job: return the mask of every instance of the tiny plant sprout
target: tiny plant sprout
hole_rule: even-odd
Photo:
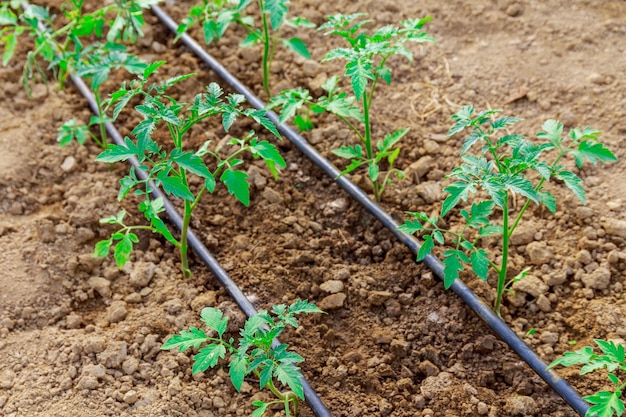
[[[349,47],[331,49],[322,61],[340,60],[346,61],[344,77],[348,79],[352,88],[351,93],[341,90],[339,79],[336,75],[329,78],[321,87],[327,94],[315,100],[308,90],[300,88],[284,91],[270,101],[268,108],[281,107],[280,122],[284,123],[294,117],[294,124],[302,130],[310,130],[313,126],[309,116],[310,112],[317,113],[328,112],[333,114],[350,129],[358,140],[356,144],[341,147],[332,151],[335,155],[350,162],[340,175],[344,175],[362,167],[367,168],[367,172],[376,200],[379,201],[385,188],[390,182],[393,175],[402,176],[402,172],[393,166],[400,152],[398,143],[407,133],[409,129],[403,128],[390,133],[375,142],[371,117],[375,114],[374,101],[374,93],[380,81],[391,85],[392,71],[388,61],[393,56],[400,56],[412,61],[414,56],[405,44],[409,42],[434,42],[433,38],[421,29],[431,17],[401,21],[399,26],[388,25],[371,32],[366,31],[363,27],[372,21],[360,19],[365,15],[358,13],[350,15],[334,15],[318,29],[328,35],[340,36]],[[384,173],[381,165],[386,169]]]
[[[258,378],[261,391],[266,388],[274,395],[275,399],[267,402],[259,400],[252,403],[256,408],[251,417],[262,417],[271,406],[279,403],[284,408],[286,416],[297,416],[299,411],[299,401],[304,399],[304,390],[300,380],[301,376],[297,364],[304,360],[301,356],[288,350],[288,344],[274,344],[275,339],[289,326],[295,328],[299,327],[295,316],[304,313],[323,313],[315,305],[306,301],[298,300],[289,306],[283,305],[273,305],[271,312],[261,311],[247,320],[240,332],[240,336],[236,343],[233,337],[227,340],[223,337],[227,330],[228,320],[218,308],[204,308],[201,313],[201,319],[210,331],[192,327],[168,338],[161,347],[162,350],[178,349],[181,353],[191,348],[199,349],[197,354],[193,357],[192,374],[196,374],[218,365],[221,360],[228,360],[229,375],[235,390],[240,391],[245,377],[251,375]],[[279,391],[280,386],[287,387],[288,391]]]
[[[185,277],[192,275],[188,263],[188,248],[187,237],[192,213],[206,192],[213,193],[219,181],[225,185],[229,193],[247,207],[250,202],[250,194],[246,171],[242,169],[244,162],[242,155],[248,152],[254,158],[261,158],[275,178],[286,164],[274,144],[258,138],[253,130],[241,138],[233,138],[228,141],[230,152],[227,156],[223,150],[211,146],[210,141],[205,142],[201,148],[194,151],[185,149],[183,140],[193,127],[210,117],[220,117],[224,131],[228,132],[238,118],[247,118],[259,124],[280,139],[277,129],[265,116],[265,111],[242,107],[245,97],[235,94],[225,95],[219,84],[213,83],[206,87],[205,92],[196,95],[191,105],[180,103],[166,92],[169,87],[192,76],[191,74],[174,77],[159,84],[147,85],[148,77],[165,62],[158,62],[148,66],[140,77],[113,94],[110,105],[114,106],[114,117],[135,96],[143,97],[143,103],[134,108],[144,119],[130,132],[136,140],[126,137],[124,145],[110,145],[95,159],[101,162],[112,163],[137,158],[146,177],[142,179],[134,168],[120,181],[119,200],[124,199],[131,190],[143,199],[139,205],[139,209],[150,223],[150,230],[158,233],[180,250],[182,272]],[[159,187],[165,194],[182,199],[185,205],[180,239],[176,239],[159,216],[163,209],[163,200],[151,197],[152,187]],[[124,226],[108,239],[98,243],[94,255],[102,257],[107,255],[114,240],[124,241],[123,246],[114,246],[114,256],[119,267],[129,261],[131,245],[137,240],[128,232],[134,228],[125,226],[116,216],[114,221],[106,221]],[[160,129],[169,135],[173,145],[168,152],[152,138],[153,134]],[[204,185],[198,189],[190,187],[189,179],[192,175],[200,178]]]
[[[581,178],[561,164],[564,157],[571,156],[579,169],[587,161],[593,164],[617,161],[615,155],[598,140],[599,132],[588,127],[583,129],[573,128],[567,135],[563,135],[563,124],[555,120],[546,120],[537,136],[541,143],[537,144],[521,135],[508,133],[510,126],[520,120],[513,117],[495,117],[499,111],[489,110],[475,114],[473,106],[465,106],[452,117],[455,122],[448,136],[467,130],[471,131],[464,142],[461,154],[462,164],[448,176],[454,180],[445,190],[449,195],[443,202],[439,216],[429,216],[424,213],[407,213],[412,217],[399,227],[403,232],[421,235],[424,241],[418,253],[417,260],[423,260],[437,244],[446,245],[446,234],[450,239],[450,247],[443,254],[445,288],[449,288],[468,263],[475,274],[483,280],[487,280],[490,268],[498,275],[494,309],[499,316],[503,295],[514,283],[524,278],[529,272],[528,268],[511,277],[509,273],[509,261],[510,239],[532,203],[546,207],[552,214],[556,214],[556,199],[546,186],[550,182],[562,183],[585,205],[586,199]],[[447,215],[461,203],[467,201],[470,195],[477,195],[470,207],[458,210],[465,223],[458,231],[438,227],[439,219]],[[480,240],[498,235],[502,243],[500,257],[489,256],[486,250],[480,247]],[[514,204],[517,198],[523,199],[521,204]]]
[[[304,17],[287,18],[290,0],[257,0],[258,10],[260,10],[260,27],[256,27],[254,15],[246,15],[246,10],[255,1],[251,0],[203,0],[203,4],[193,6],[187,16],[178,27],[177,32],[179,37],[195,24],[200,23],[202,27],[206,45],[222,37],[231,23],[240,25],[247,31],[248,35],[240,44],[245,47],[249,47],[261,42],[263,46],[262,62],[263,78],[263,87],[267,97],[271,97],[270,80],[270,70],[276,49],[278,44],[306,58],[311,58],[310,54],[304,42],[299,37],[281,38],[282,29],[286,26],[295,28],[302,27],[312,28],[316,26]]]
[[[562,356],[553,361],[547,368],[550,369],[559,366],[569,367],[576,365],[583,365],[580,371],[580,375],[606,368],[608,372],[607,377],[614,389],[604,390],[582,398],[592,405],[586,413],[584,417],[604,417],[623,416],[625,409],[622,393],[626,387],[626,383],[623,379],[626,372],[625,350],[623,345],[609,341],[594,339],[595,343],[600,350],[600,354],[595,353],[593,347],[585,347],[573,352],[567,352]],[[622,380],[617,376],[620,372]]]

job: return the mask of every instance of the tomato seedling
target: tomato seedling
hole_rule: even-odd
[[[547,368],[550,369],[560,365],[567,367],[580,364],[583,365],[580,371],[580,375],[584,375],[590,372],[606,368],[608,372],[607,377],[611,383],[615,386],[614,390],[604,390],[582,398],[592,405],[586,413],[584,417],[603,417],[622,416],[625,410],[625,406],[621,396],[626,386],[626,382],[622,382],[615,373],[618,371],[622,374],[626,372],[625,350],[623,345],[608,341],[597,339],[593,340],[600,349],[603,354],[596,354],[593,347],[585,347],[573,352],[567,352],[562,356],[553,361]]]
[[[406,233],[422,235],[424,240],[416,259],[421,261],[430,253],[436,243],[445,244],[445,235],[450,236],[453,248],[443,252],[444,276],[444,288],[449,288],[464,268],[463,264],[469,264],[476,275],[486,281],[490,267],[497,273],[497,285],[494,309],[499,316],[503,294],[515,282],[527,275],[528,267],[512,278],[508,275],[510,240],[531,203],[546,207],[551,213],[556,214],[556,198],[545,188],[548,182],[562,182],[585,205],[586,200],[581,178],[560,163],[565,156],[573,156],[577,167],[581,168],[586,160],[593,164],[616,161],[616,156],[597,139],[600,132],[587,127],[583,129],[575,128],[563,136],[563,124],[555,120],[546,120],[537,136],[544,143],[536,144],[521,135],[506,133],[510,126],[520,120],[513,117],[491,118],[500,111],[490,110],[475,114],[473,106],[465,106],[451,118],[456,122],[449,132],[449,136],[468,129],[472,132],[465,140],[461,153],[462,165],[453,170],[449,177],[456,180],[444,189],[449,195],[443,202],[439,216],[429,216],[424,213],[407,213],[413,218],[404,222],[400,229]],[[459,211],[465,222],[459,231],[440,228],[437,223],[460,203],[468,200],[470,193],[476,195],[479,190],[483,191],[468,208]],[[494,236],[501,236],[501,256],[490,259],[486,251],[478,246],[479,240]],[[515,199],[519,195],[524,202],[516,213]],[[479,144],[483,145],[475,155],[468,152]]]
[[[226,186],[227,190],[245,206],[249,206],[250,196],[247,172],[241,170],[243,153],[249,153],[255,158],[261,158],[275,177],[286,164],[276,147],[268,141],[259,139],[253,130],[242,138],[232,138],[228,142],[230,154],[223,156],[224,150],[219,148],[210,148],[210,139],[196,152],[184,149],[184,138],[192,128],[209,117],[220,116],[224,131],[228,132],[238,118],[243,117],[250,119],[264,127],[280,139],[277,129],[265,116],[265,111],[242,107],[245,99],[242,95],[230,94],[224,97],[224,92],[218,84],[212,82],[203,93],[196,95],[191,105],[180,103],[173,97],[166,94],[167,88],[194,75],[190,74],[168,79],[162,83],[146,86],[148,77],[165,62],[158,62],[148,66],[141,76],[112,95],[111,104],[114,104],[114,118],[133,97],[142,96],[144,101],[134,109],[144,118],[131,132],[137,140],[126,137],[124,145],[111,145],[95,159],[101,162],[112,163],[136,157],[147,177],[142,180],[132,166],[129,175],[120,180],[121,185],[118,196],[120,202],[134,188],[134,194],[144,197],[138,208],[150,223],[152,231],[159,233],[180,250],[182,272],[185,277],[189,277],[187,234],[193,211],[206,191],[213,193],[219,180]],[[184,201],[184,212],[180,240],[176,239],[159,217],[159,213],[163,211],[163,203],[159,198],[151,199],[152,187],[159,187],[168,195],[180,198]],[[121,230],[96,245],[94,256],[106,257],[115,239],[122,240],[113,249],[118,266],[122,267],[129,259],[132,245],[137,240],[130,232],[131,228],[124,226]],[[173,148],[169,152],[152,139],[152,135],[164,125],[172,141]],[[192,174],[202,179],[204,185],[198,190],[191,189],[188,178]],[[121,220],[112,222],[121,225]],[[204,159],[212,160],[211,164]]]
[[[273,401],[256,401],[252,403],[256,408],[251,417],[262,417],[270,406],[282,403],[287,417],[293,415],[298,416],[299,400],[304,400],[304,395],[299,368],[296,364],[304,360],[301,356],[288,350],[288,344],[272,344],[287,326],[298,328],[299,326],[295,316],[302,313],[324,313],[309,301],[298,300],[289,306],[282,305],[274,305],[270,313],[264,310],[249,318],[240,331],[240,337],[236,346],[233,337],[226,341],[224,337],[229,321],[218,308],[204,308],[201,313],[201,320],[216,336],[208,336],[204,330],[193,327],[172,336],[161,346],[162,350],[178,349],[183,352],[192,347],[196,349],[205,344],[193,358],[192,375],[217,366],[220,360],[229,357],[229,375],[235,390],[240,391],[245,377],[252,374],[258,378],[260,389],[268,388],[277,399]],[[288,387],[290,391],[282,392],[278,389],[277,380],[283,386]]]
[[[400,27],[390,25],[382,27],[370,34],[362,28],[370,20],[361,20],[363,13],[349,15],[334,15],[317,30],[325,31],[327,35],[336,35],[344,39],[348,44],[348,48],[335,48],[328,52],[321,62],[339,59],[346,61],[344,77],[349,78],[354,95],[350,95],[339,88],[337,76],[330,77],[322,86],[326,94],[315,101],[309,91],[301,88],[284,91],[270,101],[268,108],[281,107],[280,122],[283,123],[295,116],[294,123],[302,130],[308,130],[312,128],[309,111],[315,113],[330,112],[339,118],[359,139],[359,143],[352,146],[344,146],[331,152],[351,162],[342,172],[342,176],[362,166],[366,167],[376,200],[380,201],[381,196],[392,175],[403,176],[402,172],[393,166],[400,152],[398,143],[409,129],[401,129],[386,135],[374,144],[371,119],[374,94],[380,80],[391,85],[392,77],[391,68],[387,65],[389,58],[398,54],[413,62],[413,54],[404,44],[408,42],[434,42],[433,38],[421,29],[431,18],[400,21]],[[381,174],[381,164],[384,160],[387,166],[385,175]],[[356,126],[362,123],[362,129]]]
[[[240,24],[248,33],[247,37],[240,43],[244,47],[250,47],[260,42],[263,44],[262,64],[263,76],[263,88],[268,98],[272,96],[270,86],[270,70],[277,44],[281,44],[286,48],[306,58],[310,58],[310,54],[304,42],[298,37],[283,39],[280,34],[284,26],[289,26],[295,28],[316,26],[304,17],[287,18],[289,0],[256,0],[260,12],[261,22],[260,28],[255,26],[253,15],[247,15],[246,11],[254,0],[203,0],[203,4],[194,6],[190,10],[188,16],[182,20],[177,29],[178,37],[184,33],[192,26],[198,23],[202,25],[205,43],[208,44],[222,37],[231,23]]]

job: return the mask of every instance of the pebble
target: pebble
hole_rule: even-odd
[[[482,401],[477,404],[477,413],[480,415],[487,415],[489,412],[489,407]]]
[[[626,221],[622,220],[614,219],[607,219],[604,223],[604,228],[606,233],[613,236],[617,236],[626,239]]]
[[[505,408],[511,416],[521,416],[534,415],[537,411],[537,405],[534,399],[531,397],[520,395],[510,396],[506,401],[506,405]]]
[[[576,125],[578,121],[577,117],[576,116],[572,111],[567,110],[560,114],[560,120],[564,125],[566,127],[572,127]]]
[[[611,280],[611,274],[609,269],[604,267],[596,268],[591,274],[587,274],[582,277],[582,281],[586,288],[598,289],[599,290],[607,289],[609,287]]]
[[[104,378],[106,374],[106,368],[102,365],[100,364],[96,365],[92,364],[84,365],[81,376],[89,376],[97,378]]]
[[[266,187],[267,183],[267,179],[263,175],[259,167],[255,165],[251,165],[247,172],[249,177],[248,180],[255,186],[257,190],[262,190]]]
[[[419,183],[419,179],[423,177],[432,169],[434,160],[432,156],[428,155],[422,157],[407,167],[406,172],[407,177],[412,178],[414,183]]]
[[[539,337],[539,338],[543,344],[544,343],[553,346],[559,341],[559,334],[555,332],[546,331],[542,331]]]
[[[167,47],[161,43],[155,41],[151,43],[151,48],[155,53],[160,54],[164,53],[167,51]]]
[[[432,399],[438,396],[447,396],[446,390],[453,385],[452,375],[447,372],[441,372],[436,376],[430,376],[424,379],[420,387],[420,391],[423,396],[427,399]]]
[[[61,165],[61,169],[65,172],[72,172],[76,165],[76,160],[73,156],[69,156],[67,157],[66,157]]]
[[[339,280],[344,281],[351,277],[350,270],[347,268],[342,268],[334,273],[332,279],[335,280]]]
[[[1,372],[0,373],[0,388],[5,389],[11,389],[13,386],[16,375],[13,371],[9,369],[6,369]]]
[[[527,223],[523,223],[516,229],[514,233],[510,238],[510,243],[515,246],[526,245],[534,241],[534,237],[536,232],[539,228],[536,223],[531,221]]]
[[[517,291],[521,291],[531,295],[537,297],[541,294],[545,294],[549,289],[548,285],[546,284],[540,279],[533,275],[529,275],[519,281],[515,282],[512,286],[513,290]]]
[[[368,297],[368,301],[371,305],[375,306],[379,306],[383,305],[386,301],[392,297],[394,295],[390,292],[386,291],[370,291]]]
[[[553,251],[547,246],[545,242],[530,242],[526,247],[526,252],[528,255],[532,264],[537,265],[547,264],[553,257]]]
[[[137,402],[138,400],[138,395],[136,391],[132,390],[130,390],[124,394],[123,401],[127,404],[133,404]]]
[[[262,197],[270,203],[273,204],[281,204],[283,203],[283,199],[281,195],[270,187],[266,187],[262,193]]]
[[[585,219],[589,218],[593,216],[593,211],[590,207],[581,206],[576,208],[575,212],[576,216],[580,219]]]
[[[339,198],[326,204],[323,211],[324,215],[328,216],[333,215],[337,213],[341,213],[345,212],[348,206],[348,201],[344,198]]]
[[[99,353],[105,350],[105,341],[103,337],[97,336],[93,336],[86,339],[83,343],[83,351],[88,354],[93,353]]]
[[[111,299],[112,292],[110,286],[110,281],[104,278],[100,277],[91,277],[87,282],[90,287],[99,294],[102,298],[107,299]]]
[[[226,407],[227,404],[226,403],[223,398],[219,396],[215,396],[212,400],[213,406],[214,408],[218,409]]]
[[[132,375],[139,367],[139,360],[136,358],[131,356],[126,359],[122,364],[122,370],[128,375]]]
[[[98,388],[99,387],[99,383],[97,378],[92,376],[85,376],[80,379],[77,385],[78,389],[84,389],[93,390]]]
[[[576,256],[576,260],[582,264],[587,265],[591,263],[593,259],[592,258],[591,254],[588,250],[584,249],[578,252]]]
[[[322,291],[333,294],[336,293],[343,291],[344,287],[344,285],[342,281],[338,280],[330,280],[323,283],[319,286]]]
[[[79,315],[74,313],[70,313],[66,318],[66,328],[69,329],[79,329],[82,323],[82,317]]]
[[[429,182],[431,181],[418,184],[415,188],[418,195],[428,204],[434,203],[443,199],[443,196],[440,185],[436,182]]]
[[[153,262],[145,262],[141,261],[136,263],[130,275],[129,283],[134,287],[140,288],[141,287],[146,287],[151,281],[153,279],[156,266]]]
[[[110,323],[116,323],[124,320],[127,315],[126,302],[120,300],[118,301],[113,301],[109,307],[107,316]]]
[[[341,292],[340,293],[332,294],[326,297],[319,302],[318,306],[321,310],[325,311],[342,308],[346,299],[346,294]]]
[[[97,355],[98,362],[106,367],[115,369],[120,368],[127,357],[127,343],[124,341],[117,341],[109,344],[109,346],[101,353]]]
[[[536,303],[537,306],[541,311],[546,312],[550,312],[552,308],[549,300],[544,294],[540,294],[537,298]]]

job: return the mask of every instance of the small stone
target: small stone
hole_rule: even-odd
[[[332,279],[335,280],[339,280],[344,281],[351,277],[350,270],[347,268],[342,268],[334,273]]]
[[[138,400],[138,395],[136,391],[132,390],[130,390],[124,394],[123,401],[127,404],[133,404],[137,402]]]
[[[560,285],[564,283],[567,279],[567,276],[565,271],[561,270],[557,271],[552,271],[547,274],[543,274],[542,278],[547,285],[552,286]]]
[[[156,53],[158,54],[162,54],[166,52],[167,51],[167,47],[161,43],[155,41],[151,43],[151,49]]]
[[[592,217],[594,213],[592,209],[588,207],[582,206],[578,207],[577,207],[575,211],[576,215],[579,219],[586,219]]]
[[[142,298],[141,294],[134,292],[135,293],[131,293],[124,297],[124,301],[125,301],[130,304],[135,304],[140,303],[142,302]]]
[[[591,273],[582,277],[582,281],[586,288],[589,288],[601,290],[606,289],[609,287],[611,280],[611,274],[609,268],[601,267],[596,269]]]
[[[414,390],[414,386],[413,382],[411,378],[403,378],[397,381],[397,386],[400,390],[412,392]]]
[[[549,289],[548,285],[547,285],[540,279],[532,275],[529,275],[519,281],[515,282],[512,286],[514,291],[521,291],[531,295],[537,297],[541,294],[545,294]]]
[[[593,259],[592,258],[591,254],[588,250],[584,249],[578,252],[576,256],[576,260],[582,264],[587,265],[591,263]]]
[[[475,344],[475,348],[476,352],[482,353],[486,353],[491,352],[494,350],[497,340],[495,336],[491,335],[486,335],[479,338]]]
[[[620,237],[626,239],[626,221],[622,220],[614,219],[607,219],[604,223],[605,232],[609,235]]]
[[[203,308],[208,307],[215,307],[217,303],[217,292],[213,291],[206,291],[197,296],[192,300],[191,305],[194,311],[200,312]]]
[[[368,297],[368,301],[371,305],[375,306],[379,306],[383,305],[386,301],[392,297],[394,295],[390,292],[386,291],[370,291]]]
[[[156,265],[151,262],[136,262],[130,276],[129,282],[131,286],[138,288],[145,287],[148,285],[154,276]]]
[[[69,156],[64,159],[64,160],[61,166],[61,169],[65,172],[72,172],[76,165],[76,160],[73,156]]]
[[[248,175],[248,181],[255,186],[257,190],[262,190],[266,187],[267,183],[267,179],[263,175],[259,167],[255,165],[251,165],[247,171]]]
[[[324,211],[325,214],[332,214],[341,213],[345,212],[348,206],[348,201],[344,198],[338,198],[326,204]]]
[[[564,124],[565,127],[572,127],[576,125],[578,120],[575,114],[568,110],[561,113],[560,117],[560,121]]]
[[[324,311],[342,308],[344,303],[346,299],[346,293],[341,293],[332,294],[326,297],[319,302],[318,305],[319,308]]]
[[[126,374],[127,375],[132,375],[139,367],[139,361],[137,358],[133,357],[128,357],[122,364],[122,369]]]
[[[514,395],[516,396],[509,397],[506,401],[505,408],[510,416],[521,416],[534,415],[537,411],[537,405],[534,399],[531,397],[520,395]]]
[[[516,17],[520,16],[523,12],[523,7],[518,3],[514,3],[510,5],[509,5],[506,10],[506,14],[511,17]]]
[[[124,341],[111,342],[108,347],[101,353],[97,355],[98,362],[108,368],[116,369],[121,367],[123,362],[127,357],[127,343]]]
[[[386,345],[391,343],[393,339],[393,334],[390,329],[384,328],[383,329],[379,329],[372,332],[372,337],[375,343],[380,344],[386,344]]]
[[[548,313],[546,312],[550,312],[552,308],[549,300],[544,294],[540,294],[537,298],[536,303],[537,307],[542,311]]]
[[[440,185],[436,182],[429,182],[431,181],[418,184],[415,189],[419,197],[423,198],[426,203],[430,204],[434,203],[443,199],[443,194],[442,194]]]
[[[545,242],[530,242],[526,247],[526,252],[528,255],[532,264],[537,265],[547,264],[553,257],[553,251],[549,248],[547,246]]]
[[[10,369],[6,369],[1,372],[0,373],[0,388],[3,389],[10,389],[13,387],[15,378],[16,378],[16,374],[11,370]]]
[[[489,412],[489,408],[484,402],[480,401],[477,405],[477,413],[480,415],[487,415]]]
[[[427,155],[422,157],[412,164],[405,170],[407,177],[412,178],[414,183],[419,183],[420,178],[424,177],[433,167],[434,160],[432,156]]]
[[[106,369],[103,365],[99,364],[97,365],[89,364],[84,366],[81,375],[84,376],[91,376],[97,378],[97,379],[104,378],[106,374]]]
[[[302,67],[303,73],[304,71],[305,76],[309,77],[313,77],[318,73],[320,68],[320,64],[316,61],[310,59],[305,61]]]
[[[346,353],[346,354],[342,356],[342,361],[345,362],[352,362],[357,363],[362,360],[362,354],[355,350],[354,351],[350,351]]]
[[[344,285],[342,281],[336,280],[330,280],[323,283],[319,286],[321,290],[332,294],[337,293],[343,291],[344,287]]]
[[[540,342],[553,346],[559,341],[559,334],[555,332],[546,331],[542,331],[538,338],[542,341]]]
[[[390,352],[397,358],[402,358],[408,355],[410,347],[410,343],[402,339],[393,339],[390,344]]]
[[[427,399],[431,399],[435,398],[439,396],[445,396],[449,395],[446,393],[447,389],[453,385],[453,380],[452,374],[445,372],[441,372],[436,376],[430,376],[424,379],[420,387],[421,394]]]
[[[110,306],[108,310],[108,319],[110,323],[116,323],[124,320],[127,315],[126,302],[120,300],[118,301],[113,301]]]
[[[592,83],[597,85],[601,85],[604,84],[605,80],[603,76],[601,74],[593,72],[587,77],[588,81]]]
[[[535,222],[531,221],[529,222],[520,224],[513,234],[510,238],[510,243],[515,246],[526,245],[534,241],[534,236],[536,232],[539,228]]]
[[[271,204],[281,204],[283,203],[283,199],[281,195],[270,187],[266,187],[263,192],[262,194],[263,198],[269,202]]]
[[[83,351],[88,354],[93,353],[99,353],[105,350],[105,341],[103,337],[98,336],[94,336],[86,339],[83,343]]]
[[[439,374],[440,371],[438,367],[428,360],[423,360],[425,361],[420,362],[418,366],[418,370],[424,375],[428,377],[433,377]]]
[[[212,402],[214,408],[218,409],[226,407],[227,404],[226,403],[220,396],[214,396]]]
[[[395,299],[390,299],[385,302],[385,308],[388,316],[391,317],[398,317],[400,316],[402,312],[402,308],[400,303]]]
[[[176,298],[175,299],[169,300],[164,303],[163,306],[166,312],[172,315],[175,315],[181,312],[184,307],[183,303],[180,299]]]
[[[82,317],[79,315],[74,313],[70,313],[66,318],[66,328],[69,329],[79,329],[82,323]]]
[[[81,389],[93,390],[98,388],[99,384],[98,379],[92,376],[83,376],[85,377],[81,377],[77,385],[78,388]]]
[[[110,299],[112,294],[110,286],[110,282],[104,278],[100,277],[91,277],[87,282],[90,287],[99,294],[102,298],[106,299]]]

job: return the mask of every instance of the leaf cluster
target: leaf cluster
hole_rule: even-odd
[[[580,371],[581,375],[606,368],[608,372],[607,377],[615,387],[614,391],[601,391],[589,396],[583,397],[584,400],[592,404],[592,405],[584,416],[589,417],[603,417],[622,416],[625,410],[625,406],[621,397],[626,384],[619,379],[615,373],[618,371],[622,373],[626,372],[625,351],[623,345],[610,341],[594,339],[594,341],[602,353],[596,354],[593,347],[585,347],[573,352],[567,352],[562,356],[553,361],[547,368],[550,369],[560,365],[567,367],[578,365],[583,365]]]
[[[204,308],[201,313],[201,319],[211,332],[192,327],[172,336],[161,346],[162,350],[178,349],[181,353],[191,348],[198,349],[198,353],[193,358],[192,375],[217,366],[220,360],[228,358],[229,375],[235,390],[240,391],[245,377],[252,374],[259,378],[259,389],[269,388],[279,400],[269,402],[257,401],[253,403],[257,408],[252,415],[256,417],[262,417],[268,407],[275,403],[283,403],[289,416],[289,404],[300,399],[304,399],[304,395],[298,363],[304,360],[301,356],[288,350],[288,345],[274,342],[287,326],[298,328],[296,316],[303,313],[323,313],[313,304],[299,299],[291,305],[274,305],[270,312],[264,310],[249,318],[240,331],[240,336],[237,342],[232,338],[225,340],[224,335],[228,326],[228,320],[218,308]],[[277,390],[276,381],[291,391],[296,398]]]

